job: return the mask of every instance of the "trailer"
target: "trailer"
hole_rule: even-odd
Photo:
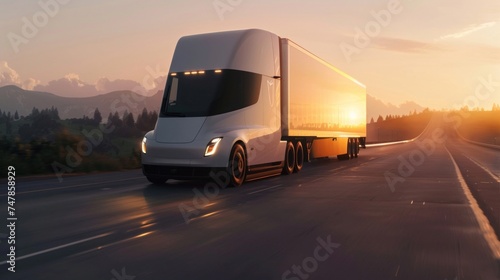
[[[355,79],[291,41],[264,30],[250,29],[186,36],[181,38],[177,44],[169,71],[160,113],[154,130],[147,133],[142,142],[142,166],[144,175],[153,183],[163,183],[169,179],[201,179],[223,177],[226,185],[238,186],[247,180],[282,174],[299,173],[306,161],[321,157],[356,158],[366,139],[366,87]]]

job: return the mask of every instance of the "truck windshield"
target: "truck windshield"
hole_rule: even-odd
[[[160,117],[194,117],[215,115],[225,113],[243,108],[254,104],[258,101],[261,84],[262,76],[254,73],[236,70],[225,70],[212,70],[170,73],[168,77],[161,109]]]

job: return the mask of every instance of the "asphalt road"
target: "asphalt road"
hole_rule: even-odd
[[[100,279],[104,280],[197,279],[447,279],[500,279],[500,245],[493,229],[498,229],[500,206],[500,151],[463,142],[449,127],[455,123],[446,123],[438,114],[417,141],[403,144],[363,149],[359,158],[347,161],[323,159],[307,163],[299,174],[275,177],[249,182],[240,188],[222,189],[202,182],[169,181],[167,185],[159,186],[148,183],[139,170],[125,172],[69,177],[60,182],[55,179],[17,180],[15,246],[15,274],[7,270],[10,265],[4,262],[0,266],[0,279]],[[7,260],[8,229],[4,225],[0,229],[0,262]],[[0,220],[7,225],[7,206],[6,183],[0,191]]]

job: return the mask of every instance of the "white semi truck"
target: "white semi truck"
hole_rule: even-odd
[[[290,174],[301,170],[305,161],[315,158],[336,156],[341,159],[357,157],[360,143],[363,147],[366,137],[366,89],[364,85],[291,41],[264,30],[251,29],[195,35],[182,37],[177,44],[168,75],[159,117],[154,130],[147,133],[142,142],[142,165],[144,174],[152,183],[163,183],[168,179],[210,178],[215,174],[226,174],[230,185],[239,186],[246,180],[281,174]]]

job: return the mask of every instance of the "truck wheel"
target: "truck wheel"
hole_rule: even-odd
[[[354,157],[354,143],[353,138],[348,138],[348,157],[349,159],[353,159]]]
[[[146,177],[148,181],[154,184],[164,184],[167,180],[169,178],[161,176],[156,177],[148,176]]]
[[[285,156],[285,160],[283,169],[282,173],[286,175],[290,174],[294,171],[295,165],[295,151],[294,146],[292,142],[288,142],[286,148]]]
[[[231,186],[241,186],[244,181],[246,177],[247,168],[247,164],[246,157],[244,149],[241,144],[235,144],[232,149],[229,160],[228,171],[230,175],[230,182]]]
[[[302,169],[304,161],[304,150],[301,141],[298,141],[295,146],[296,155],[295,157],[295,161],[294,172],[298,172]]]
[[[360,142],[358,138],[355,138],[354,143],[355,141],[355,158],[357,158],[360,150]]]

